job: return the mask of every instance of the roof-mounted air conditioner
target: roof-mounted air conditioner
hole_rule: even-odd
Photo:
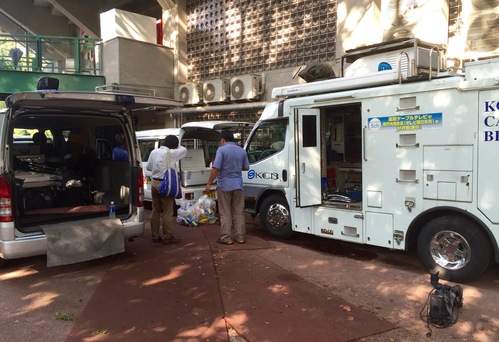
[[[203,96],[204,102],[209,103],[215,103],[226,102],[230,100],[229,91],[229,81],[225,79],[215,79],[211,80],[203,82]]]
[[[259,100],[261,95],[263,94],[263,88],[260,76],[255,74],[248,75],[243,75],[231,78],[231,101],[248,101]]]
[[[198,104],[202,102],[201,89],[201,84],[195,83],[189,83],[179,86],[178,95],[178,100],[182,102],[187,105],[194,105]]]
[[[420,41],[417,39],[408,39],[406,40],[394,41],[376,45],[363,47],[347,51],[342,57],[342,65],[346,65],[351,62],[346,68],[342,70],[342,75],[346,77],[366,75],[386,70],[392,70],[396,72],[400,72],[403,79],[414,77],[418,77],[423,74],[431,72],[436,73],[445,69],[444,63],[445,47]]]

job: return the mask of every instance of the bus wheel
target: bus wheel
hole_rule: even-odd
[[[290,238],[294,233],[292,229],[289,209],[285,199],[279,195],[271,195],[264,200],[260,208],[260,223],[261,225],[269,235],[279,238]]]
[[[443,279],[451,281],[463,283],[471,280],[479,276],[487,269],[491,262],[492,258],[492,253],[489,241],[484,232],[474,223],[466,219],[455,216],[445,216],[434,219],[425,225],[418,238],[418,243],[417,247],[420,260],[426,269],[432,274],[439,272],[439,276]]]

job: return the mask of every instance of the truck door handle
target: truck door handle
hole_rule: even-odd
[[[419,179],[405,180],[401,180],[403,179],[396,178],[396,182],[399,183],[412,183],[419,184]]]
[[[305,163],[302,163],[302,173],[305,173]]]
[[[363,160],[366,161],[367,161],[366,150],[366,131],[367,127],[365,126],[364,125],[362,132],[362,146]]]

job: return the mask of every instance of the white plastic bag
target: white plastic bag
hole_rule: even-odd
[[[180,207],[177,211],[177,223],[188,226],[197,226],[198,216],[195,207],[196,202],[192,201],[182,200],[180,206]]]
[[[195,207],[195,211],[197,215],[197,222],[199,223],[212,224],[216,222],[216,202],[211,198],[206,195],[202,195],[196,203]]]

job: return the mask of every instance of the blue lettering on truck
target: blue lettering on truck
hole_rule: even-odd
[[[274,172],[262,171],[264,172],[257,172],[254,170],[249,170],[247,174],[249,180],[250,179],[255,179],[274,180],[279,180],[279,176],[278,173]]]
[[[499,141],[499,130],[484,130],[483,142]],[[490,116],[486,116],[483,122],[484,126],[490,128],[499,126],[499,118],[492,115],[488,115]],[[494,112],[499,111],[499,102],[495,101],[484,101],[485,108],[485,112]]]
[[[495,101],[485,101],[485,112],[492,112],[499,111],[499,102]]]

